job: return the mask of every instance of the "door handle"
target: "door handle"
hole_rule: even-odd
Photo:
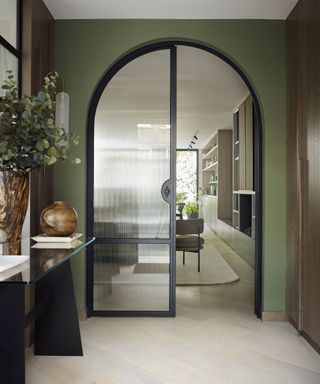
[[[171,198],[171,193],[172,187],[170,178],[163,183],[163,184],[161,188],[161,193],[163,200],[165,200],[167,203],[171,203],[172,199]]]

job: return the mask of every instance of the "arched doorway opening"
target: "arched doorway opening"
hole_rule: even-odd
[[[87,198],[87,233],[97,238],[95,254],[102,264],[103,254],[107,252],[109,256],[123,259],[122,269],[128,268],[127,258],[137,258],[152,254],[162,255],[167,279],[159,282],[159,286],[155,288],[154,303],[150,306],[140,301],[142,290],[147,287],[151,289],[153,276],[137,288],[133,297],[120,290],[119,294],[126,303],[139,302],[137,307],[126,308],[116,305],[107,310],[94,303],[95,288],[98,296],[113,288],[99,282],[100,277],[95,275],[94,254],[88,258],[87,300],[89,311],[88,315],[108,316],[116,315],[175,316],[175,161],[177,106],[177,46],[185,46],[200,49],[218,57],[235,70],[247,87],[252,98],[254,114],[253,138],[254,142],[255,219],[255,313],[260,318],[262,297],[262,117],[258,98],[250,79],[232,59],[214,48],[198,43],[181,40],[174,40],[143,45],[122,57],[103,75],[94,91],[89,108],[87,138],[88,160],[87,177],[88,181]],[[135,185],[134,197],[128,193],[122,197],[128,200],[138,199],[142,204],[133,204],[135,208],[130,207],[133,218],[123,217],[123,202],[117,202],[118,206],[113,212],[108,212],[108,224],[99,222],[99,215],[103,214],[98,203],[97,191],[103,187],[103,183],[99,186],[97,179],[102,180],[104,171],[95,177],[95,164],[97,164],[97,144],[103,141],[97,134],[98,130],[95,126],[99,114],[98,107],[106,89],[110,90],[117,75],[131,63],[135,63],[139,72],[139,58],[157,57],[157,67],[152,69],[160,74],[163,87],[161,95],[148,95],[148,102],[154,97],[153,102],[161,106],[162,114],[153,125],[156,135],[148,138],[152,151],[148,152],[143,148],[149,127],[144,123],[136,124],[138,131],[134,140],[138,139],[139,153],[126,160],[126,164],[132,166],[126,173],[134,174],[139,169],[139,176],[126,183],[125,190],[139,180],[139,186]],[[143,186],[151,180],[156,184],[156,189],[160,191],[158,200],[151,197],[156,192],[149,187],[149,195],[145,196]],[[107,147],[101,148],[102,156],[99,161],[107,163],[112,159],[104,157],[106,152],[119,153],[119,145],[113,148]],[[113,197],[109,202],[110,206],[123,193],[119,189],[113,191]],[[140,73],[136,71],[137,77],[131,85],[138,88],[141,83]],[[132,151],[132,142],[127,144],[120,150]],[[108,119],[115,108],[108,99],[109,105]],[[143,223],[143,215],[149,219],[148,231]],[[161,157],[161,162],[166,164],[159,171],[157,157]],[[120,132],[122,128],[114,121],[113,130]],[[152,90],[152,77],[150,72],[147,85]],[[116,137],[110,137],[111,130],[108,131],[110,141],[117,141]],[[160,179],[152,179],[151,175],[161,175]],[[122,131],[122,137],[128,136],[128,131]],[[146,161],[154,165],[145,168]],[[116,225],[112,222],[116,216],[118,221]],[[146,175],[146,179],[140,179],[141,174]],[[151,159],[151,152],[158,155]],[[115,184],[122,182],[119,177]],[[119,92],[120,84],[115,92]],[[161,224],[156,226],[150,222]],[[106,196],[102,195],[101,202]],[[134,289],[129,289],[131,294]],[[101,119],[105,119],[101,113]],[[98,282],[96,288],[94,282]]]

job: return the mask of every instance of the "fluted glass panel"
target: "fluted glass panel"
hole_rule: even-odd
[[[94,139],[94,235],[99,238],[169,238],[170,209],[168,203],[164,201],[161,195],[161,186],[170,177],[170,50],[162,50],[147,54],[130,62],[115,75],[105,89],[101,97],[96,111]]]
[[[169,245],[163,244],[94,244],[94,310],[119,311],[136,311],[140,310],[145,311],[165,311],[169,310]]]
[[[0,35],[6,40],[13,46],[16,47],[17,45],[17,0],[0,0]]]

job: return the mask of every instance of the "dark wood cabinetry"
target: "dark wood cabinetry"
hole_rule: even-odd
[[[37,93],[42,83],[43,77],[49,72],[54,69],[54,20],[43,1],[44,0],[22,0],[22,93],[28,95]],[[29,218],[30,222],[30,236],[40,233],[40,215],[43,208],[50,204],[53,200],[53,166],[33,171],[30,176],[30,214]],[[25,302],[28,310],[32,308],[34,301],[34,290],[30,287],[25,290],[26,294]],[[29,347],[33,343],[32,327],[28,329],[26,337],[26,343]]]
[[[22,45],[23,49],[22,72],[22,90],[24,94],[34,94],[38,92],[43,83],[43,79],[46,74],[54,69],[54,20],[43,1],[41,0],[23,0],[22,4],[23,18],[23,32]],[[53,167],[46,167],[46,169],[42,169],[32,172],[30,176],[30,234],[35,235],[40,232],[39,220],[42,209],[48,205],[53,201]]]
[[[287,44],[287,189],[287,312],[290,320],[296,327],[316,349],[320,351],[320,241],[319,235],[320,225],[320,169],[319,164],[320,142],[320,99],[319,95],[320,83],[320,4],[318,0],[300,0],[286,21]]]

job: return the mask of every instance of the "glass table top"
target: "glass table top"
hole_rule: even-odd
[[[90,244],[94,242],[95,238],[92,237],[88,238],[81,238],[70,243],[37,243],[28,237],[21,240],[21,255],[9,255],[5,253],[6,249],[5,244],[0,244],[1,251],[0,258],[0,285],[9,283],[20,284],[32,284],[44,277],[45,275],[83,250]]]

